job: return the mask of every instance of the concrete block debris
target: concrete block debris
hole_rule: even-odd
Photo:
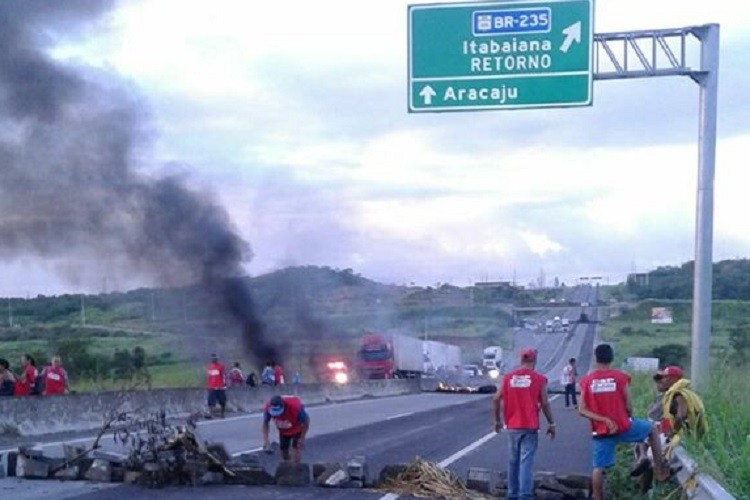
[[[568,500],[585,499],[589,497],[590,477],[576,474],[557,474],[553,472],[545,471],[537,471],[534,475],[534,494],[536,499],[553,500]],[[500,472],[497,476],[498,480],[494,494],[503,497],[507,495],[507,472]]]
[[[331,487],[339,487],[343,485],[349,481],[348,475],[343,469],[339,468],[340,469],[335,470],[330,474],[325,475],[319,479],[318,484],[322,486]]]
[[[126,470],[124,475],[123,482],[127,484],[139,484],[142,472],[138,471]]]
[[[49,476],[50,468],[49,463],[43,461],[38,458],[30,458],[24,455],[19,455],[18,458],[17,470],[16,471],[18,476],[28,479],[45,479]]]
[[[86,448],[85,446],[78,444],[64,443],[62,444],[64,457],[68,462],[73,461],[77,458],[84,455]]]
[[[6,471],[8,477],[17,477],[17,470],[18,452],[12,451],[7,454],[6,461]]]
[[[368,468],[366,460],[364,456],[355,456],[347,462],[347,471],[349,479],[355,481],[367,482],[368,476]]]
[[[316,463],[312,465],[313,482],[319,486],[330,487],[338,486],[348,480],[348,475],[340,463]]]
[[[55,473],[54,476],[55,479],[64,480],[78,480],[81,472],[79,466],[72,466],[60,470]]]
[[[89,481],[107,483],[112,481],[112,465],[109,461],[101,459],[94,459],[94,460],[91,466],[85,474],[85,478]]]
[[[359,489],[364,488],[366,484],[362,481],[358,480],[350,480],[341,485],[342,488]]]
[[[490,493],[491,485],[491,472],[489,469],[483,468],[470,467],[467,472],[467,479],[466,484],[467,488],[484,493]]]
[[[275,478],[276,484],[280,486],[308,486],[311,482],[312,471],[309,464],[301,464],[295,465],[289,462],[281,462],[276,469]]]
[[[254,466],[261,467],[261,463],[260,458],[256,453],[243,453],[235,458],[242,464]]]
[[[18,450],[18,454],[27,458],[42,458],[44,455],[43,450],[35,445],[23,445],[19,446]]]
[[[228,484],[237,484],[249,486],[256,486],[271,485],[275,483],[275,478],[270,474],[258,463],[247,464],[241,463],[230,463],[226,466],[234,473],[234,476],[226,476],[224,481]]]

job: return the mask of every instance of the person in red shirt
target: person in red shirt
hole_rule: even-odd
[[[283,367],[279,364],[275,362],[274,361],[273,367],[274,381],[275,385],[280,385],[285,383],[283,371]]]
[[[211,354],[210,362],[206,366],[206,384],[208,395],[207,399],[208,409],[207,418],[213,418],[214,410],[218,402],[220,409],[220,417],[223,418],[225,414],[226,402],[226,374],[224,366],[219,360],[217,354]]]
[[[68,391],[69,383],[67,373],[62,365],[60,356],[54,356],[51,360],[51,365],[46,366],[43,372],[44,386],[44,390],[43,394],[46,396],[53,395],[61,395]]]
[[[661,443],[655,427],[647,420],[632,417],[632,406],[629,388],[630,376],[622,371],[610,368],[614,355],[612,347],[607,344],[599,344],[595,350],[595,368],[580,380],[581,394],[578,411],[590,421],[593,439],[592,499],[597,500],[603,499],[603,478],[605,469],[615,464],[615,448],[618,443],[638,443],[648,439],[654,458],[655,476],[657,480],[665,480],[668,476],[662,457]]]
[[[269,424],[272,419],[278,430],[282,458],[286,461],[291,460],[294,465],[298,465],[301,460],[301,452],[304,447],[305,439],[310,423],[310,419],[301,400],[295,396],[284,396],[276,395],[265,404],[262,428],[263,445],[265,449],[269,449]],[[290,456],[290,446],[294,452]]]
[[[553,440],[555,436],[555,426],[547,394],[547,378],[535,370],[537,354],[536,349],[526,348],[521,350],[521,366],[505,375],[493,399],[493,430],[498,433],[504,426],[508,435],[509,451],[508,480],[508,499],[534,499],[534,486],[533,469],[535,454],[538,444],[539,410],[542,410],[548,423],[547,433]]]
[[[23,396],[27,395],[36,394],[36,381],[38,374],[34,360],[30,355],[25,354],[21,356],[22,370],[17,382],[15,395]]]
[[[228,378],[228,385],[231,387],[239,387],[245,385],[245,378],[243,373],[239,362],[235,362],[232,369],[229,371]]]

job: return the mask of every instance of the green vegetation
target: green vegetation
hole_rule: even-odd
[[[96,295],[0,299],[8,308],[7,327],[0,327],[0,356],[8,358],[17,370],[21,353],[30,353],[42,366],[54,354],[60,354],[70,375],[73,388],[78,391],[141,387],[195,386],[202,383],[202,369],[208,353],[218,351],[227,365],[239,360],[245,370],[251,367],[258,373],[265,360],[255,360],[241,347],[241,329],[214,307],[217,297],[207,297],[196,287],[164,289],[139,289],[128,292]],[[378,283],[359,276],[350,269],[336,270],[326,267],[305,266],[287,268],[265,275],[246,279],[257,316],[263,324],[265,334],[282,345],[287,372],[300,371],[306,381],[316,376],[312,359],[320,353],[336,355],[353,363],[357,340],[364,330],[397,332],[460,344],[470,360],[481,360],[481,348],[486,345],[507,344],[506,335],[512,320],[510,299],[534,302],[535,295],[507,285],[479,289],[455,287],[445,284],[434,287],[397,286]],[[132,365],[136,348],[145,352],[144,365],[137,369]]]
[[[702,393],[710,427],[709,435],[701,442],[687,438],[682,442],[702,470],[716,478],[737,498],[750,498],[750,492],[750,415],[750,327],[747,322],[750,303],[737,301],[716,301],[713,305],[711,360],[712,376],[709,389]],[[641,302],[607,321],[602,331],[603,339],[616,345],[617,358],[621,361],[628,356],[653,356],[662,359],[662,365],[671,364],[689,366],[690,328],[690,301],[649,301]],[[620,450],[617,468],[613,471],[612,480],[618,490],[629,491],[618,498],[632,498],[633,486],[628,474],[631,458],[627,450]],[[647,376],[634,377],[633,391],[636,413],[643,416],[653,394],[653,387]],[[673,308],[675,323],[670,325],[654,325],[650,323],[650,310],[656,306],[664,306]],[[663,486],[659,498],[665,498],[670,493]]]
[[[693,289],[694,263],[690,261],[678,266],[668,266],[660,267],[648,273],[648,283],[639,285],[634,281],[628,282],[626,286],[627,291],[639,299],[653,298],[668,299],[691,299]],[[713,300],[750,300],[750,259],[734,259],[717,262],[713,266]]]

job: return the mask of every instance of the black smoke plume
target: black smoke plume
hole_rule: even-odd
[[[113,2],[101,0],[3,0],[0,4],[0,258],[8,260],[29,254],[53,258],[69,258],[94,266],[116,266],[123,276],[147,276],[162,284],[199,283],[207,295],[234,319],[235,326],[243,332],[244,345],[258,360],[279,359],[275,346],[265,338],[263,324],[255,317],[254,306],[240,264],[251,257],[250,246],[239,237],[225,210],[209,195],[189,188],[183,176],[156,176],[136,167],[148,144],[148,114],[139,94],[116,76],[82,66],[61,63],[48,55],[48,48],[80,33],[104,16]]]

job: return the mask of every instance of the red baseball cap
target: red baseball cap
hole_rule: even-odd
[[[530,348],[525,348],[521,350],[521,360],[524,361],[531,362],[536,361],[537,357],[537,353],[536,349]]]
[[[657,371],[655,376],[660,378],[665,377],[683,378],[683,371],[680,367],[671,365],[673,366],[668,366],[661,370]]]

